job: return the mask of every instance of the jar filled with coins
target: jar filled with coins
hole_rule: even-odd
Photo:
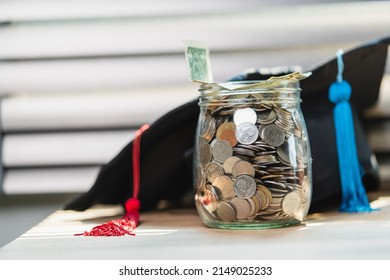
[[[300,106],[300,94],[299,81],[292,79],[279,79],[272,81],[259,81],[229,82],[221,84],[211,83],[203,83],[200,87],[200,114],[197,128],[194,161],[195,204],[203,223],[209,227],[231,229],[254,229],[283,227],[301,223],[307,214],[310,205],[312,184],[310,147],[305,123]]]

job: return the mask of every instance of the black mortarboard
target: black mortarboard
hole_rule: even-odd
[[[140,147],[140,184],[139,199],[142,205],[141,210],[149,210],[154,209],[160,200],[176,201],[193,189],[192,172],[192,156],[197,122],[199,115],[198,100],[193,100],[169,112],[156,121],[142,135],[142,143]],[[341,188],[333,116],[334,104],[329,101],[328,92],[330,85],[335,81],[338,70],[336,58],[310,70],[313,76],[301,82],[302,94],[302,109],[306,123],[311,147],[313,175],[312,210],[318,210],[324,205],[333,205],[341,202]],[[365,109],[373,105],[378,100],[379,90],[384,71],[390,38],[384,38],[356,48],[344,53],[343,58],[345,67],[343,75],[345,80],[349,82],[352,88],[352,96],[350,101],[354,115],[354,124],[358,157],[363,173],[363,181],[367,190],[376,190],[379,186],[379,173],[371,150],[366,139],[358,115]],[[103,167],[91,189],[86,193],[76,198],[65,205],[66,210],[84,210],[96,204],[125,204],[126,200],[132,196],[133,179],[132,151],[134,140],[126,145],[118,155]],[[271,77],[255,70],[235,77],[230,80],[263,80]]]

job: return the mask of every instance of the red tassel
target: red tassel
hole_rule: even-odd
[[[125,208],[126,212],[123,218],[118,220],[111,220],[110,222],[94,227],[91,231],[77,234],[74,236],[112,236],[135,235],[133,231],[135,230],[138,225],[140,221],[140,217],[139,213],[140,207],[140,202],[137,197],[139,192],[140,184],[140,146],[141,136],[144,131],[149,128],[149,125],[143,125],[140,129],[136,131],[134,140],[133,141],[133,155],[132,159],[133,167],[133,197],[127,200],[125,204]]]
[[[124,218],[122,219],[116,220],[112,220],[109,222],[95,227],[90,231],[89,232],[85,231],[84,233],[75,234],[75,236],[113,236],[136,235],[132,232],[135,230],[136,226],[135,222]]]

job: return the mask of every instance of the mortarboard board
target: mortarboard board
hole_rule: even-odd
[[[138,197],[141,203],[143,211],[155,209],[160,200],[176,201],[193,190],[193,182],[192,159],[196,128],[199,115],[198,100],[193,100],[165,114],[150,126],[142,135],[142,143],[139,148],[140,156],[140,187]],[[338,72],[337,59],[335,58],[310,70],[313,75],[308,79],[301,81],[302,92],[301,96],[303,101],[301,106],[308,131],[313,161],[313,186],[311,211],[321,209],[325,205],[334,205],[341,202],[341,189],[333,114],[334,104],[328,100],[328,92],[330,85],[334,82]],[[375,103],[378,98],[380,86],[384,71],[390,38],[385,38],[360,46],[345,53],[343,57],[345,66],[343,77],[350,83],[353,93],[350,102],[352,106],[358,158],[363,174],[363,181],[367,190],[376,190],[379,186],[379,172],[372,152],[365,137],[359,117],[361,112]],[[85,210],[96,204],[120,204],[124,205],[133,192],[133,150],[135,142],[133,140],[124,147],[120,153],[102,168],[94,184],[89,191],[75,198],[64,206],[66,210]],[[271,77],[256,70],[246,72],[231,79],[232,81],[255,80],[263,80]]]

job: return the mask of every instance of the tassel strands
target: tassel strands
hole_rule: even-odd
[[[360,169],[358,160],[353,121],[351,107],[349,101],[352,91],[350,84],[342,78],[342,73],[344,67],[342,57],[343,52],[340,49],[337,53],[338,73],[336,82],[332,83],[329,89],[329,100],[336,104],[334,108],[334,122],[336,133],[336,140],[340,174],[340,178],[342,189],[342,203],[339,212],[370,212],[373,210],[370,206],[362,181]]]
[[[136,131],[132,149],[133,183],[133,196],[126,201],[125,206],[126,213],[122,219],[112,220],[108,222],[93,228],[88,232],[80,233],[74,235],[76,236],[114,236],[135,235],[134,231],[138,225],[140,220],[139,209],[140,211],[140,201],[138,200],[138,196],[140,188],[140,154],[141,136],[143,132],[149,128],[149,125],[143,125],[140,129]]]

